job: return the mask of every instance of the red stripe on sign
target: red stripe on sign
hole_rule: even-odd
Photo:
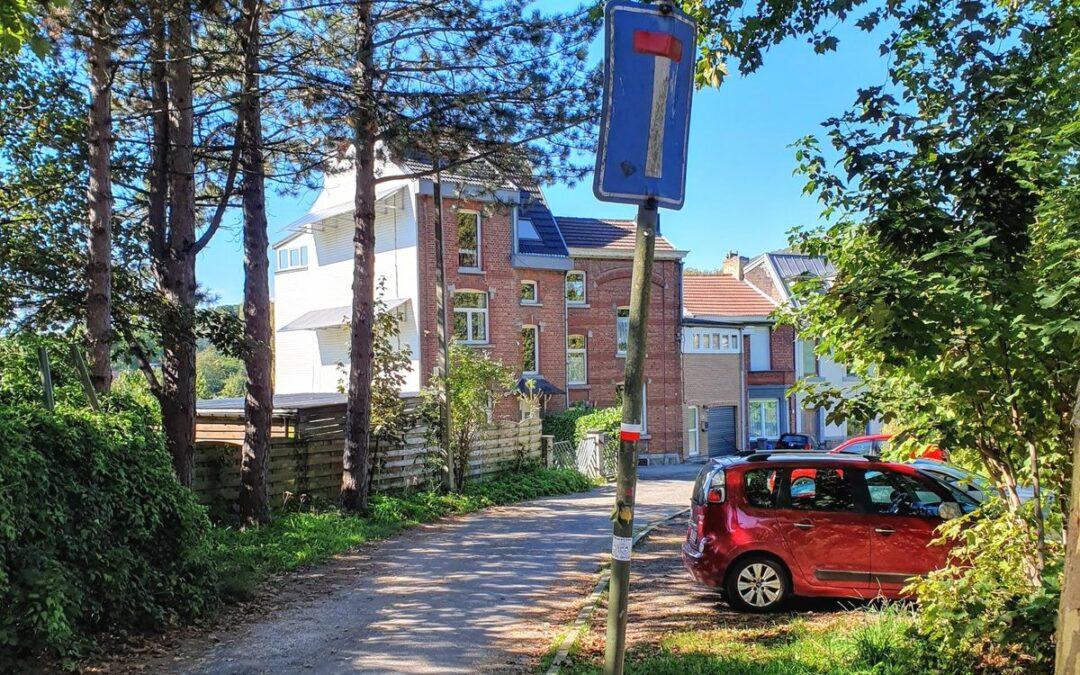
[[[620,434],[620,441],[635,442],[639,441],[641,436],[640,432],[636,432],[622,431]]]
[[[635,52],[639,53],[665,57],[677,62],[681,61],[682,53],[682,42],[672,34],[642,30],[635,30],[633,36],[633,47]]]

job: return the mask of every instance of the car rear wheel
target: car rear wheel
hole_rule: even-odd
[[[770,558],[762,556],[751,556],[736,562],[728,575],[725,589],[728,602],[735,608],[743,611],[762,612],[773,611],[781,607],[790,595],[790,582],[786,571],[781,564]]]

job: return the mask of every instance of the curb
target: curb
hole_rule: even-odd
[[[591,618],[599,604],[600,599],[609,582],[610,572],[609,568],[602,571],[597,582],[577,616],[571,628],[557,644],[557,651],[545,675],[558,675],[562,665],[566,660],[570,650],[585,626]],[[636,547],[638,543],[660,525],[683,515],[690,511],[689,507],[651,522],[633,536],[632,546]]]

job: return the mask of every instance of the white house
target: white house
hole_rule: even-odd
[[[835,274],[835,269],[824,258],[783,251],[761,254],[747,263],[744,270],[746,280],[779,303],[795,303],[791,285],[798,279],[813,275],[828,282]],[[795,339],[795,378],[826,381],[843,391],[854,391],[862,384],[861,378],[847,372],[845,367],[826,356],[815,356],[812,342]],[[832,445],[854,436],[880,433],[881,425],[879,421],[873,421],[864,428],[850,428],[846,422],[835,424],[826,421],[826,411],[803,407],[804,397],[800,394],[796,399],[795,431],[814,434],[818,440]]]

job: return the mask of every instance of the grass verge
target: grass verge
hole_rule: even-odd
[[[912,611],[899,606],[890,606],[883,609],[839,613],[824,619],[807,620],[799,617],[762,626],[671,632],[654,644],[637,646],[627,653],[626,673],[645,673],[656,675],[918,675],[926,673],[949,675],[970,672],[970,664],[953,664],[914,631],[915,616]],[[595,656],[586,659],[580,654],[568,661],[562,673],[599,673],[600,665]]]
[[[462,493],[420,492],[372,496],[370,513],[364,516],[347,515],[333,509],[278,513],[269,525],[241,530],[230,527],[215,527],[212,534],[215,565],[219,571],[224,599],[233,601],[248,598],[261,581],[269,576],[324,561],[337,554],[363,544],[386,538],[415,525],[432,522],[446,516],[469,513],[488,507],[547,496],[586,491],[595,486],[591,480],[573,470],[533,468],[522,471],[503,474],[467,485]]]

